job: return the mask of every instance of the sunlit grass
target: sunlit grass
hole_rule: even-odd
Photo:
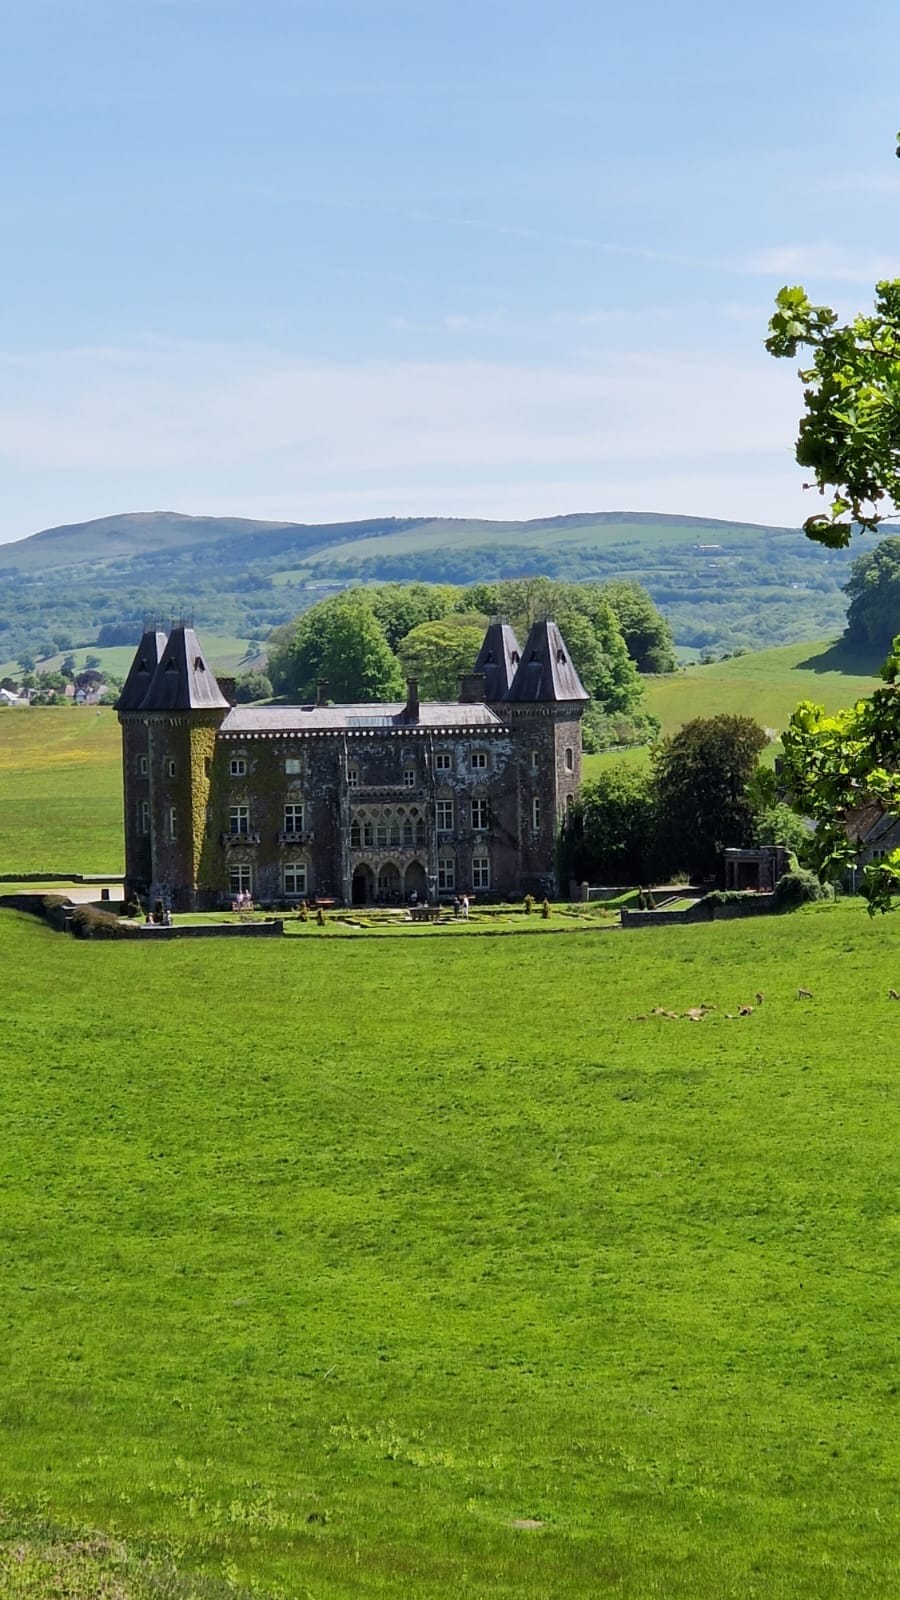
[[[6,1052],[0,1052],[0,1310],[5,1340],[0,1416],[0,1500],[28,1517],[174,1551],[178,1568],[269,1595],[581,1597],[884,1597],[898,1589],[896,1171],[900,1105],[894,1084],[898,967],[891,922],[872,924],[855,902],[778,919],[570,938],[296,939],[256,943],[78,944],[14,914],[0,914]],[[703,1024],[637,1016],[704,1003],[719,1007]],[[746,1001],[753,1014],[732,1023],[724,1015]]]

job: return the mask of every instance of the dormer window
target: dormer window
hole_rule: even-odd
[[[518,666],[520,660],[520,656],[519,652],[515,650],[511,652],[511,660],[514,666]]]
[[[196,657],[194,663],[194,670],[201,672],[205,671],[205,667],[201,657]]]
[[[558,664],[566,664],[566,658],[565,653],[561,648],[557,650],[556,659]]]
[[[164,670],[167,672],[174,672],[178,670],[174,659],[170,658],[166,664]]]

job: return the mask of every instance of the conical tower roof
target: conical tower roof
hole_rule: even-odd
[[[118,712],[138,710],[144,700],[166,645],[167,636],[161,629],[147,629],[143,634],[116,705]]]
[[[483,674],[485,681],[484,698],[486,702],[498,702],[506,698],[521,657],[521,650],[512,627],[507,623],[495,620],[489,626],[473,669],[473,674]]]
[[[587,701],[589,697],[581,682],[559,629],[550,618],[533,623],[516,674],[506,697],[508,702],[566,702]]]
[[[229,710],[229,704],[219,687],[215,674],[209,666],[193,628],[180,626],[173,629],[169,636],[141,708],[145,711]]]

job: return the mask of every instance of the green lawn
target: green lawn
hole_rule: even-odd
[[[0,1422],[0,1497],[19,1556],[0,1553],[1,1592],[24,1596],[225,1594],[337,1597],[618,1597],[622,1600],[890,1596],[898,1591],[897,1146],[895,929],[847,901],[780,919],[567,938],[292,940],[239,944],[78,944],[12,913],[0,913],[5,1051],[0,1054],[0,1315],[4,1332]],[[184,1579],[100,1589],[100,1568],[121,1566],[119,1547],[71,1542],[86,1527],[140,1551],[167,1546]],[[632,1019],[657,1005],[681,1011],[702,1001],[720,1007],[704,1022]],[[67,1560],[88,1575],[62,1589],[52,1526],[70,1530]],[[724,1016],[762,989],[766,1000],[740,1022]]]
[[[752,653],[708,665],[688,667],[672,675],[655,677],[647,681],[647,709],[661,719],[664,735],[672,732],[691,719],[725,712],[753,716],[764,726],[781,731],[799,700],[812,699],[831,712],[870,693],[877,684],[881,655],[849,652],[838,642],[820,641],[798,645],[794,644]]]
[[[114,710],[68,706],[0,710],[0,874],[50,872],[62,874],[122,871],[124,855],[122,812],[121,734]]]

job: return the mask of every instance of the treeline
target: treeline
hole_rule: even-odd
[[[774,772],[758,763],[768,735],[752,718],[725,714],[685,724],[676,734],[654,745],[647,769],[616,761],[586,783],[564,823],[560,846],[563,875],[576,881],[612,884],[647,884],[683,874],[697,881],[718,877],[725,848],[780,843],[801,854],[809,838],[801,819],[779,798]]]
[[[644,590],[634,583],[573,584],[540,577],[473,585],[387,584],[345,591],[312,607],[272,636],[267,672],[276,696],[313,701],[319,681],[326,680],[330,698],[343,704],[402,699],[406,676],[417,677],[423,699],[455,700],[460,676],[472,668],[490,617],[503,614],[523,641],[534,619],[542,615],[553,615],[564,634],[577,669],[591,700],[584,722],[586,749],[599,749],[615,743],[640,743],[658,731],[658,723],[644,711],[641,673],[673,671],[675,659],[669,628]]]

